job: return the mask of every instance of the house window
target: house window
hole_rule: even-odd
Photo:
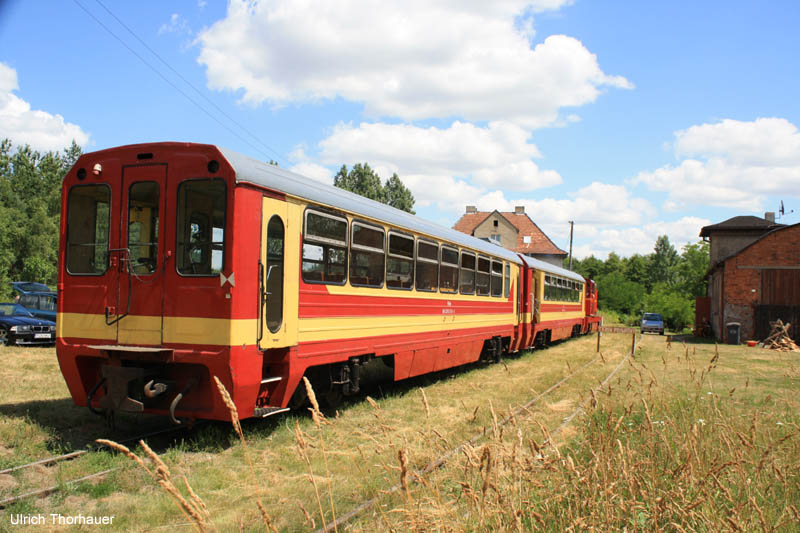
[[[501,244],[501,238],[499,234],[491,234],[490,236],[490,240],[493,242],[497,243],[498,245]]]
[[[523,243],[526,244],[531,244],[532,240],[531,236],[527,235],[525,236],[523,236]]]
[[[493,223],[493,225],[495,228],[498,227],[498,220],[494,220]]]

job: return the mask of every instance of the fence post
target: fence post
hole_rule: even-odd
[[[634,354],[635,348],[635,340],[636,332],[632,333],[632,337],[631,354],[632,356],[636,354]]]
[[[597,345],[596,352],[600,353],[600,342],[601,334],[600,327],[598,327],[597,332]]]

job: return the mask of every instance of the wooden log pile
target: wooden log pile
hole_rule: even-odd
[[[774,322],[769,322],[772,329],[770,335],[762,343],[763,347],[784,352],[800,352],[800,348],[791,338],[789,334],[790,323],[785,324],[779,319]]]

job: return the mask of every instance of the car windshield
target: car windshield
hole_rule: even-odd
[[[0,303],[0,317],[20,316],[27,317],[32,317],[33,315],[23,307],[17,304],[5,303]]]
[[[18,290],[24,292],[49,292],[52,290],[46,285],[41,283],[33,282],[13,282],[13,287]]]
[[[643,319],[649,321],[661,321],[662,319],[661,315],[656,313],[645,313]]]

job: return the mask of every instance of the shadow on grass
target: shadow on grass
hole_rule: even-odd
[[[136,440],[128,442],[137,437],[173,426],[166,416],[156,415],[120,413],[116,415],[114,429],[110,428],[105,418],[92,414],[87,408],[75,406],[70,398],[53,400],[40,400],[0,405],[0,418],[11,420],[16,419],[27,425],[37,426],[49,436],[46,443],[47,449],[55,455],[86,448],[97,439],[107,439],[125,443],[129,447],[136,446]],[[195,452],[209,451],[221,451],[230,447],[237,439],[229,422],[201,421],[182,431],[149,436],[145,439],[154,450],[161,452],[173,447]],[[271,426],[265,425],[260,433]]]

